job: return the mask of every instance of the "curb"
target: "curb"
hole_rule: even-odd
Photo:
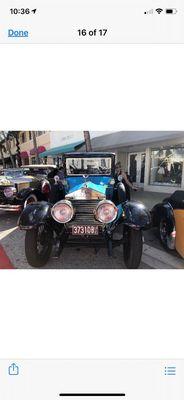
[[[0,243],[0,269],[13,269],[15,268],[11,262],[4,249]]]

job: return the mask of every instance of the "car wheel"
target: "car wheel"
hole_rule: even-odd
[[[39,268],[45,266],[48,261],[49,260],[52,249],[52,232],[43,225],[40,226],[29,231],[26,231],[25,242],[25,252],[28,263],[33,267]]]
[[[168,232],[168,227],[167,220],[163,218],[160,220],[159,229],[159,234],[161,242],[166,249],[170,250],[174,250],[175,246],[175,229],[170,235]]]
[[[27,205],[33,203],[37,202],[38,201],[37,198],[35,194],[30,194],[26,199],[24,203],[24,207],[25,209]]]
[[[143,246],[142,230],[135,230],[129,227],[125,227],[124,236],[124,261],[127,268],[132,269],[137,269],[139,266],[141,261]]]

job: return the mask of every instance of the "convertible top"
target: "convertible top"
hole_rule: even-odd
[[[180,190],[178,190],[174,192],[170,197],[170,198],[167,199],[174,209],[184,209],[184,191]]]

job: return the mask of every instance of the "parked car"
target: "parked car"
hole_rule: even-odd
[[[160,239],[163,245],[167,249],[172,250],[176,249],[182,258],[184,258],[184,191],[180,190],[177,190],[169,197],[163,200],[163,202],[155,205],[151,212],[152,216],[153,226],[158,227]]]
[[[47,179],[51,176],[52,178],[58,170],[56,166],[55,165],[41,164],[31,164],[33,165],[22,166],[21,169],[23,169],[25,175],[28,174],[32,176],[36,177],[41,180],[42,179]]]
[[[66,153],[64,160],[64,164],[65,180],[61,182],[59,177],[55,177],[56,181],[51,193],[52,201],[28,205],[21,215],[19,221],[19,228],[26,230],[25,243],[25,250],[28,263],[34,267],[41,267],[45,265],[51,254],[52,250],[56,251],[57,255],[59,256],[64,246],[92,246],[95,248],[106,246],[109,254],[111,257],[113,247],[123,245],[124,249],[124,259],[125,263],[128,268],[137,268],[141,261],[143,241],[142,236],[142,230],[150,227],[151,219],[149,212],[142,203],[130,201],[126,201],[126,194],[124,186],[121,181],[115,183],[115,155],[112,153],[77,153]],[[120,239],[115,238],[117,231],[120,233]]]
[[[5,169],[0,172],[0,211],[4,211],[19,212],[29,204],[35,202],[43,200],[48,200],[51,189],[51,186],[49,182],[46,178],[45,171],[50,171],[56,168],[55,166],[51,166],[46,168],[42,166],[27,166],[22,168],[12,169]]]

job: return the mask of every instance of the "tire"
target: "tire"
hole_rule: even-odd
[[[38,268],[45,266],[48,261],[49,260],[52,249],[52,235],[50,231],[43,225],[42,225],[35,228],[31,230],[27,231],[26,230],[25,243],[25,252],[28,263],[33,267]],[[38,244],[42,241],[41,247],[42,246],[41,252],[39,248],[38,250]],[[40,229],[42,229],[41,233],[40,234]]]
[[[38,200],[35,194],[30,194],[26,199],[24,203],[24,207],[25,209],[27,205],[33,203],[37,202]]]
[[[164,218],[163,217],[160,221],[159,226],[159,237],[161,242],[165,249],[171,251],[175,249],[175,240],[172,236],[172,235],[168,233],[168,227],[167,220]]]
[[[136,269],[139,267],[141,260],[143,248],[143,244],[142,231],[140,230],[135,230],[129,227],[126,227],[124,233],[124,237],[125,241],[124,246],[124,260],[125,264],[128,269]]]

